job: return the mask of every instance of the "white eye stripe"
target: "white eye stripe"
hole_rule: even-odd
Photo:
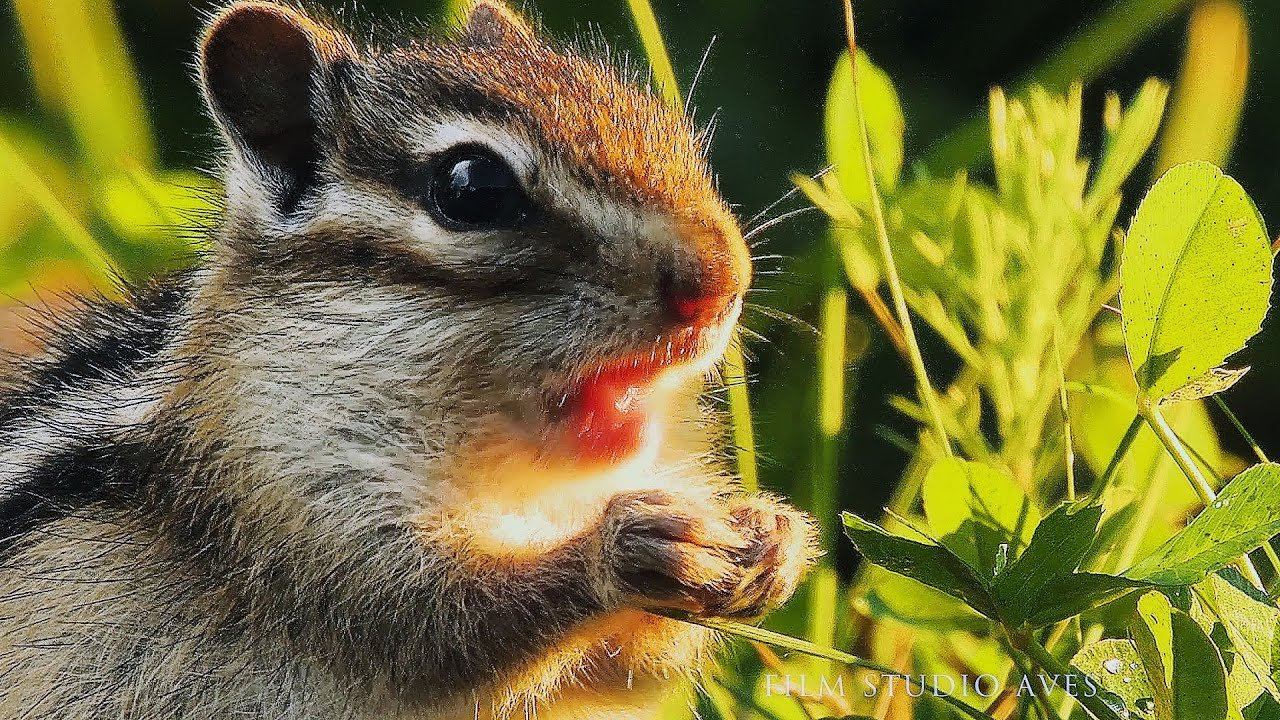
[[[535,175],[539,175],[539,183],[549,194],[551,202],[586,222],[596,233],[606,237],[632,237],[648,222],[650,213],[618,201],[598,191],[588,189],[566,172],[558,160],[550,156],[530,139],[503,126],[459,115],[425,117],[406,138],[411,152],[423,157],[467,143],[478,143],[490,149],[509,164],[528,189],[532,186]]]
[[[503,127],[456,115],[424,119],[416,125],[416,130],[408,133],[409,149],[414,155],[425,157],[461,145],[473,143],[485,146],[506,162],[527,185],[535,175],[541,161],[545,160],[528,139],[515,135]]]

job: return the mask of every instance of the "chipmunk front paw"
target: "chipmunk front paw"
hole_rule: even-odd
[[[729,505],[730,525],[750,542],[739,564],[744,572],[732,601],[719,609],[717,614],[728,618],[745,619],[759,617],[783,604],[795,591],[800,581],[817,556],[816,527],[810,516],[768,495],[752,495],[735,501]]]
[[[813,556],[813,527],[807,516],[766,496],[747,497],[726,505],[701,503],[660,490],[619,495],[609,503],[604,524],[604,558],[614,588],[630,604],[649,609],[668,608],[681,609],[698,615],[738,618],[756,617],[782,603],[791,595]]]

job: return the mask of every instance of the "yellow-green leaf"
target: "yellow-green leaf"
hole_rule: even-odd
[[[1210,573],[1222,568],[1239,556],[1258,547],[1280,531],[1280,513],[1275,512],[1280,505],[1280,465],[1269,463],[1249,468],[1228,483],[1210,507],[1206,508],[1186,527],[1124,573],[1126,577],[1159,585],[1186,585],[1198,582]]]
[[[1268,308],[1271,285],[1271,248],[1259,212],[1239,184],[1210,163],[1194,162],[1175,166],[1158,181],[1140,205],[1131,226],[1124,247],[1121,270],[1124,341],[1140,388],[1151,400],[1160,400],[1216,369],[1258,332]]]
[[[867,127],[876,177],[881,187],[890,192],[896,188],[904,153],[903,146],[904,118],[895,88],[887,74],[873,63],[865,52],[859,51],[858,62],[859,93]],[[837,62],[828,91],[825,118],[825,125],[828,156],[846,198],[856,206],[865,205],[869,198],[860,136],[855,111],[852,74],[848,53],[843,53]]]
[[[1280,689],[1277,685],[1276,677],[1280,672],[1275,666],[1280,663],[1280,610],[1271,605],[1259,602],[1217,574],[1212,574],[1195,588],[1198,597],[1209,607],[1228,636],[1236,656],[1255,677],[1260,686],[1274,697],[1280,700]]]
[[[1071,664],[1089,677],[1091,681],[1102,689],[1115,695],[1124,703],[1126,710],[1141,717],[1151,717],[1154,713],[1153,698],[1154,692],[1132,641],[1119,639],[1105,639],[1085,646],[1072,659]]]

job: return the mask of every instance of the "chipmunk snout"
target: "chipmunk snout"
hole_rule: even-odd
[[[663,306],[670,320],[680,325],[705,326],[715,324],[733,307],[741,293],[737,291],[723,291],[713,286],[692,285],[674,280],[671,275],[664,275],[660,295]]]
[[[745,292],[750,281],[751,267],[749,255],[741,236],[736,230],[699,228],[685,234],[694,251],[692,261],[676,265],[660,274],[659,295],[669,319],[681,325],[704,326],[718,323],[736,304]]]

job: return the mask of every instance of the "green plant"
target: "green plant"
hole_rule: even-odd
[[[1114,95],[1107,101],[1105,148],[1096,163],[1080,157],[1081,87],[1077,83],[1061,96],[1031,85],[1022,101],[992,91],[989,121],[995,184],[989,188],[964,176],[900,179],[902,118],[891,83],[854,45],[852,7],[846,3],[851,52],[837,67],[828,101],[828,144],[835,170],[816,180],[797,176],[797,186],[833,220],[833,245],[849,286],[866,299],[916,376],[920,400],[898,399],[899,408],[923,424],[914,468],[888,510],[884,528],[846,512],[843,529],[866,561],[908,580],[906,586],[866,571],[854,589],[854,601],[873,622],[900,623],[936,636],[943,617],[962,618],[973,642],[988,644],[1011,685],[1053,677],[1024,697],[1044,718],[1077,710],[1092,717],[1223,718],[1258,712],[1278,699],[1271,651],[1280,618],[1248,553],[1262,547],[1279,572],[1269,541],[1280,529],[1280,466],[1263,461],[1224,483],[1211,481],[1221,463],[1197,454],[1171,425],[1167,411],[1179,412],[1184,433],[1203,435],[1199,399],[1220,396],[1246,372],[1223,366],[1260,328],[1270,297],[1272,253],[1260,216],[1241,187],[1208,162],[1186,162],[1168,171],[1140,203],[1126,234],[1115,229],[1123,186],[1156,137],[1168,92],[1161,82],[1148,81],[1125,110]],[[1146,424],[1204,508],[1147,550],[1163,467],[1147,462],[1150,477],[1127,476],[1128,500],[1113,485]],[[1133,418],[1108,459],[1086,452],[1087,497],[1078,493],[1074,447],[1104,444],[1113,422],[1091,423],[1089,401],[1072,410],[1074,392],[1128,407]],[[926,322],[963,364],[943,392],[933,390],[911,322],[911,312]],[[903,670],[786,637],[725,623],[707,623],[725,632],[891,675]],[[828,287],[821,303],[824,368],[838,362],[843,344],[843,285]],[[1116,329],[1109,302],[1119,293],[1127,373],[1115,372],[1122,359],[1097,338]],[[1005,695],[992,702],[969,696],[961,711],[978,716],[1009,713]],[[841,405],[825,391],[819,417],[826,436],[839,429]],[[887,313],[878,296],[887,284],[895,313]],[[1123,600],[1139,593],[1135,611]]]

